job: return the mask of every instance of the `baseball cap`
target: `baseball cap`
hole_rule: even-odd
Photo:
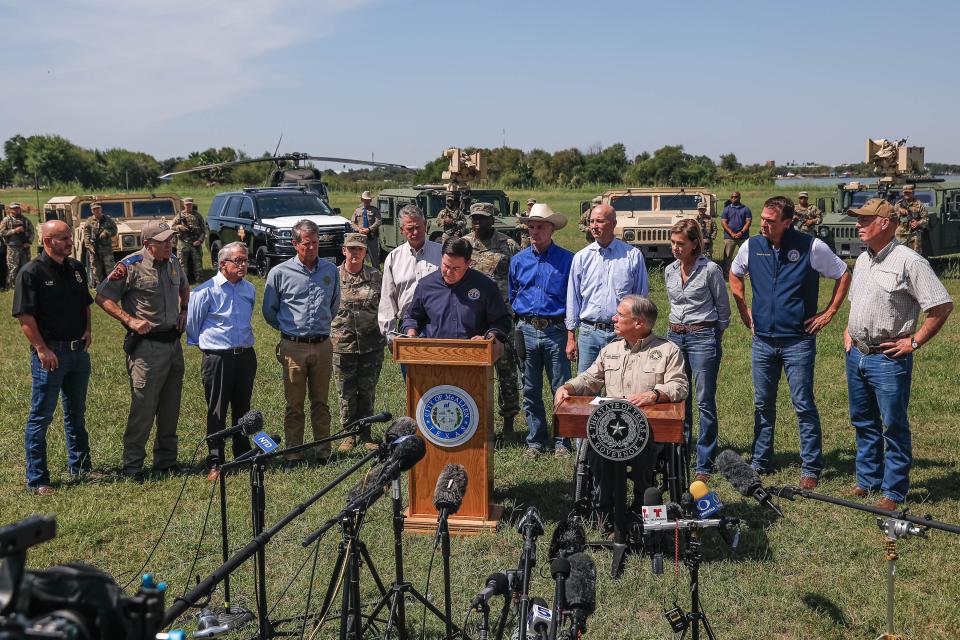
[[[809,198],[809,193],[806,191],[802,191],[798,193],[798,197],[802,197]]]
[[[93,201],[90,206],[91,210],[96,209],[102,209],[102,206],[99,202]]]
[[[537,200],[533,198],[529,198],[526,202],[527,205],[532,205],[537,203]]]
[[[343,246],[348,247],[367,247],[366,242],[367,236],[359,233],[351,233],[345,235],[345,238]]]
[[[165,221],[152,221],[143,226],[142,233],[142,238],[144,242],[151,240],[159,242],[165,241],[171,238],[175,233]]]
[[[186,197],[181,201],[185,204],[194,204],[194,202],[193,198],[189,197]]]
[[[470,206],[470,216],[477,215],[492,217],[496,214],[493,206],[491,203],[483,202],[477,202]]]
[[[859,216],[876,216],[890,218],[895,216],[895,212],[893,207],[889,202],[884,199],[878,198],[873,198],[865,202],[863,206],[859,208],[851,208],[846,211],[847,215],[856,217]]]

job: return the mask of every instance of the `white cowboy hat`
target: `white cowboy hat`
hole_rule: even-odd
[[[522,218],[526,223],[532,220],[543,220],[552,224],[557,229],[561,229],[567,225],[567,217],[552,210],[549,205],[542,203],[538,203],[533,205],[529,213]]]

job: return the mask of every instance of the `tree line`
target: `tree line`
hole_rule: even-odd
[[[510,147],[465,149],[466,153],[483,152],[488,170],[487,181],[505,188],[583,187],[592,185],[691,186],[724,183],[768,185],[788,168],[740,163],[734,153],[722,154],[717,162],[707,156],[688,153],[682,145],[669,145],[629,158],[623,144],[618,143],[605,147],[599,146],[583,151],[574,147],[552,152],[541,149],[526,151]],[[58,135],[35,135],[26,137],[18,134],[5,141],[0,166],[0,186],[32,187],[71,183],[90,190],[110,189],[133,190],[152,189],[160,185],[160,174],[204,165],[250,159],[243,151],[225,147],[192,152],[185,156],[159,160],[146,153],[117,148],[102,150],[83,148]],[[360,168],[339,172],[324,170],[324,179],[335,189],[351,189],[361,185],[439,183],[449,161],[441,155],[418,170],[383,168]],[[225,185],[265,185],[276,166],[272,161],[239,165],[177,176],[173,180],[171,188]],[[935,171],[951,173],[960,171],[959,165],[936,164]],[[864,165],[850,164],[849,169],[866,169]],[[271,157],[269,151],[258,157]]]

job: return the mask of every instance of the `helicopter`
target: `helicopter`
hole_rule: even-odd
[[[171,180],[174,176],[261,162],[271,162],[276,165],[269,177],[269,187],[291,187],[302,188],[317,194],[325,202],[329,204],[329,198],[327,186],[322,180],[321,170],[311,166],[301,166],[302,162],[311,161],[331,162],[399,169],[411,169],[406,165],[335,157],[315,156],[308,153],[294,152],[278,155],[271,156],[237,160],[196,166],[189,169],[165,173],[158,178],[167,181]]]

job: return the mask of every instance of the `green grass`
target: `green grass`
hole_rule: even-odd
[[[778,520],[719,479],[713,485],[731,513],[747,521],[739,559],[731,560],[714,533],[707,534],[701,580],[703,605],[719,638],[875,638],[884,628],[885,571],[881,535],[871,515],[811,501],[783,502],[786,517]],[[38,568],[69,561],[85,561],[108,571],[124,583],[138,571],[156,542],[185,480],[182,502],[147,568],[171,585],[171,594],[179,594],[195,582],[189,571],[212,487],[201,476],[151,480],[142,486],[123,481],[68,485],[60,411],[48,435],[50,469],[60,491],[44,500],[24,491],[23,427],[30,395],[26,342],[10,316],[0,326],[0,377],[6,384],[0,399],[0,435],[8,444],[0,461],[0,523],[8,523],[36,512],[58,514],[59,537],[30,551],[29,566]],[[494,498],[506,506],[505,520],[497,534],[453,540],[453,592],[458,624],[467,602],[489,573],[516,565],[523,542],[513,526],[528,505],[536,505],[551,523],[541,545],[532,594],[553,600],[545,552],[553,524],[569,512],[572,461],[524,460],[521,447],[509,447],[496,453]],[[915,459],[909,503],[915,514],[960,523],[960,431],[956,427],[960,330],[952,319],[937,339],[922,349],[916,360],[911,415]],[[960,598],[960,537],[932,531],[928,540],[909,539],[899,544],[895,628],[913,638],[954,638],[960,635],[960,615],[954,605]],[[609,555],[598,552],[598,612],[590,619],[591,637],[674,638],[660,612],[675,601],[688,608],[685,570],[653,577],[647,560],[630,559],[622,581],[608,579]],[[87,416],[95,467],[117,472],[121,457],[121,439],[129,404],[128,382],[121,349],[122,329],[99,309],[94,309],[93,367]],[[841,345],[846,308],[818,339],[816,390],[823,423],[826,465],[821,490],[835,496],[853,483],[853,433],[849,424]],[[298,542],[341,508],[352,477],[277,535],[268,547],[270,600],[279,615],[295,615],[305,602],[309,566],[281,600],[279,594],[308,554]],[[718,394],[721,446],[745,450],[753,437],[748,333],[736,323],[727,333]],[[267,478],[267,524],[272,524],[356,460],[353,456],[321,469],[269,470]],[[257,313],[254,324],[260,362],[252,405],[263,412],[270,432],[282,431],[283,398],[279,365],[271,354],[278,338]],[[204,405],[197,349],[186,349],[186,370],[180,426],[180,461],[188,463],[204,436]],[[798,437],[785,385],[780,386],[777,470],[769,484],[796,484],[799,479]],[[362,533],[385,580],[393,573],[388,501],[376,503]],[[230,535],[235,549],[250,537],[248,486],[244,475],[229,481]],[[432,545],[425,536],[405,535],[407,578],[423,589]],[[397,366],[387,359],[378,389],[377,409],[403,414],[403,386]],[[194,573],[204,578],[220,564],[215,503]],[[513,198],[535,197],[572,217],[591,192],[512,192]],[[317,588],[324,590],[339,540],[334,530],[321,541]],[[248,563],[233,575],[235,598],[253,607],[252,570]],[[573,219],[557,240],[572,250],[583,246]],[[651,295],[666,316],[667,303],[661,276],[651,276]],[[744,191],[744,201],[755,210],[771,191]],[[443,606],[439,569],[435,566],[429,595]],[[333,193],[333,204],[349,211],[357,194]],[[30,192],[0,192],[0,202],[16,198],[32,202]],[[214,191],[191,192],[205,212]],[[428,634],[439,638],[443,628],[428,618]],[[960,298],[960,282],[946,281],[953,298]],[[13,294],[0,293],[0,305],[9,310]],[[372,581],[364,577],[364,594],[373,597]],[[328,625],[319,637],[333,637],[337,631]],[[832,288],[824,282],[820,298],[825,301]]]

